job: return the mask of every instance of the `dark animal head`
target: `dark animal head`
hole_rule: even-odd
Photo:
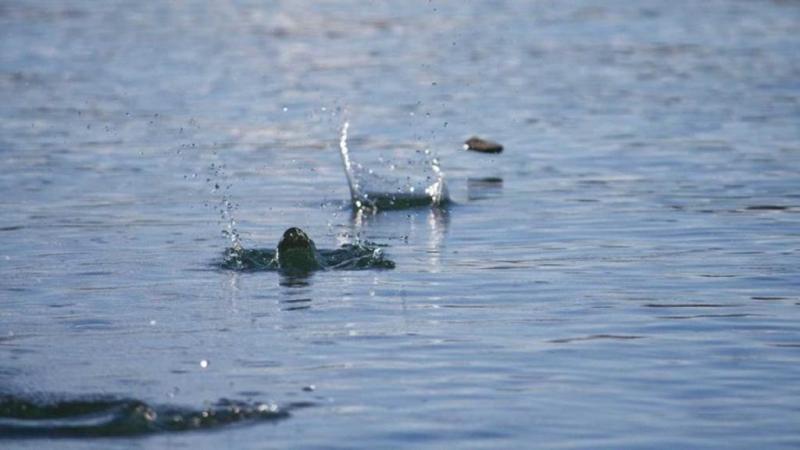
[[[297,271],[309,271],[322,268],[318,260],[316,248],[314,243],[305,232],[298,228],[292,227],[285,231],[277,247],[277,257],[279,268],[284,270]]]

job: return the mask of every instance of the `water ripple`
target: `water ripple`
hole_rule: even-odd
[[[114,437],[144,435],[157,433],[212,429],[228,425],[281,420],[290,417],[290,411],[313,405],[306,402],[290,404],[284,407],[266,403],[255,403],[223,399],[206,408],[198,409],[166,405],[150,405],[140,400],[99,396],[74,399],[27,399],[9,395],[0,395],[0,436],[21,438],[60,437],[88,438],[93,437]]]

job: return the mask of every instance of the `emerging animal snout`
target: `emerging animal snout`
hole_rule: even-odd
[[[305,271],[318,269],[322,267],[318,257],[316,248],[314,243],[302,229],[291,227],[285,231],[277,247],[277,253],[276,257],[279,269],[294,271]]]
[[[283,236],[278,245],[278,251],[291,249],[294,248],[300,248],[312,246],[312,241],[304,231],[296,227],[291,227],[284,232]]]

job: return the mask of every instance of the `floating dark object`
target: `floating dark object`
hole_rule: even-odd
[[[752,205],[754,206],[749,206],[745,209],[752,211],[782,211],[790,209],[790,206],[778,205]]]
[[[306,272],[319,269],[322,267],[319,254],[314,243],[302,229],[292,227],[286,230],[278,244],[275,258],[279,267],[285,270],[302,271]]]
[[[503,146],[499,143],[483,139],[476,136],[474,136],[465,141],[465,149],[485,153],[501,153],[503,150]]]
[[[276,249],[246,249],[241,247],[227,248],[224,254],[224,260],[220,263],[221,268],[240,271],[278,271],[288,275],[304,276],[314,271],[331,269],[346,270],[379,269],[390,269],[395,267],[395,263],[385,258],[382,250],[375,244],[364,241],[358,241],[333,250],[317,250],[315,244],[303,230],[292,226],[285,231]],[[302,282],[302,277],[295,279],[286,279],[290,283]]]
[[[18,397],[7,394],[0,394],[0,438],[104,438],[125,437],[161,433],[210,430],[227,426],[289,419],[291,410],[314,405],[307,402],[299,402],[279,407],[273,404],[255,403],[224,399],[201,409],[196,409],[167,405],[151,405],[139,400],[101,396],[92,396],[69,399],[56,398],[48,399]]]

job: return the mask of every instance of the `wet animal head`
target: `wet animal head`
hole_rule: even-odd
[[[292,227],[285,231],[277,247],[277,255],[278,265],[280,269],[298,271],[308,271],[322,268],[318,260],[317,251],[314,243],[305,232],[298,228]]]

